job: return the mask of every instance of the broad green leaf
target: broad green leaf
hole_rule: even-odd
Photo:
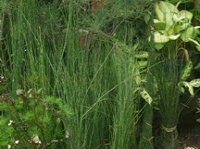
[[[141,76],[139,74],[134,77],[134,78],[137,85],[140,85],[142,81]]]
[[[196,36],[195,28],[191,26],[192,27],[188,27],[181,35],[181,39],[185,42],[189,42],[191,40],[189,39],[194,39]]]
[[[181,10],[179,13],[180,15],[188,20],[188,22],[191,22],[193,15],[191,12],[185,10]]]
[[[193,42],[195,45],[195,46],[200,53],[200,43],[199,45],[198,41],[195,40],[190,38],[189,41]]]
[[[154,23],[153,26],[156,30],[165,30],[166,27],[166,23],[158,20],[156,19],[154,19],[153,22]]]
[[[175,40],[179,38],[180,36],[180,34],[176,34],[178,35],[169,35],[169,39],[171,40]]]
[[[146,14],[144,17],[144,20],[146,24],[148,24],[151,18],[150,14]]]
[[[198,46],[195,46],[198,51],[200,52],[200,46],[196,45]]]
[[[169,28],[171,25],[173,25],[174,21],[173,23],[173,15],[177,15],[179,12],[177,8],[172,4],[168,2],[161,1],[159,4],[160,10],[163,12],[164,16],[164,20]]]
[[[136,53],[135,53],[134,57],[139,59],[144,58],[148,58],[148,52],[144,51]]]
[[[193,87],[198,87],[196,88],[200,87],[200,79],[194,79],[188,83]]]
[[[182,82],[183,86],[187,88],[188,88],[189,93],[193,96],[194,96],[194,92],[193,88],[190,84],[189,82]]]
[[[186,80],[188,79],[191,74],[192,70],[193,70],[193,66],[192,61],[188,61],[184,68],[183,69],[182,75],[181,76],[181,80],[185,81]]]
[[[153,100],[152,98],[147,91],[143,88],[142,87],[139,91],[142,98],[150,105],[152,104]]]
[[[155,33],[154,31],[154,42],[157,43],[167,43],[169,41],[169,37],[167,35],[163,34],[160,33],[156,31]]]
[[[185,93],[185,91],[184,87],[180,86],[179,89],[181,93]]]
[[[172,15],[174,14],[178,14],[179,12],[175,5],[172,4],[168,2],[164,1],[160,1],[159,5],[160,7],[160,11],[161,9],[164,14],[168,13]]]
[[[138,61],[139,68],[142,68],[140,69],[147,67],[148,62],[145,60],[141,61]]]
[[[155,6],[155,12],[157,17],[160,21],[164,21],[164,13],[162,11],[159,6],[159,3],[156,3]]]
[[[155,48],[155,49],[159,50],[163,48],[165,44],[161,43],[156,43],[154,44]]]
[[[169,13],[166,13],[165,15],[166,29],[168,30],[174,23],[172,18],[174,17]]]
[[[174,26],[173,31],[174,33],[178,33],[188,28],[190,24],[188,23],[177,22]]]

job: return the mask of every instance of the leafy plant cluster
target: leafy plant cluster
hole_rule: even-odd
[[[192,73],[193,66],[192,61],[190,54],[192,50],[188,49],[185,46],[187,42],[191,42],[194,47],[199,51],[198,34],[199,36],[199,26],[193,26],[192,23],[193,14],[186,10],[178,11],[179,2],[176,6],[166,1],[161,1],[157,3],[156,2],[155,7],[156,19],[153,20],[152,29],[152,35],[150,40],[154,47],[154,49],[148,53],[155,56],[149,58],[149,63],[155,66],[149,69],[151,73],[150,75],[152,84],[151,87],[154,88],[154,92],[147,92],[145,96],[141,96],[148,101],[151,105],[151,101],[157,102],[158,108],[159,113],[161,118],[161,147],[164,149],[169,149],[178,147],[177,138],[178,138],[177,127],[178,122],[180,114],[183,108],[181,105],[186,103],[182,100],[180,95],[185,92],[185,88],[187,88],[192,96],[194,96],[194,88],[200,87],[200,79],[196,78],[188,82]],[[181,53],[184,56],[180,57]],[[147,82],[147,84],[151,82]]]
[[[153,25],[154,23],[153,29],[155,30],[154,33],[154,39],[155,47],[156,49],[160,49],[164,47],[164,45],[171,41],[180,39],[184,42],[192,42],[197,45],[197,49],[199,49],[199,43],[194,39],[198,36],[196,35],[200,32],[198,30],[199,26],[194,27],[191,23],[193,15],[192,13],[186,10],[183,10],[179,11],[178,8],[178,3],[176,7],[172,4],[168,2],[161,1],[155,5],[155,10],[157,18],[153,20]]]
[[[65,105],[62,100],[57,98],[51,97],[45,97],[41,95],[40,90],[36,91],[36,92],[31,89],[26,91],[19,89],[16,92],[19,98],[13,99],[7,95],[1,95],[1,100],[0,109],[1,113],[0,118],[0,143],[1,147],[6,148],[6,147],[11,148],[46,148],[50,146],[66,144],[70,136],[69,127],[67,122],[72,115],[70,108]]]

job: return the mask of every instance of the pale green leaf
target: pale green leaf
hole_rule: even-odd
[[[159,3],[156,3],[155,6],[155,12],[157,17],[160,21],[164,21],[164,14],[161,10],[159,6]]]
[[[144,20],[147,25],[151,19],[151,16],[148,14],[147,14],[144,16]]]
[[[139,68],[142,68],[140,69],[147,67],[148,62],[145,60],[141,61],[138,61]]]
[[[193,88],[190,84],[189,82],[182,82],[183,86],[187,88],[188,88],[189,93],[193,96],[194,96],[194,92]]]
[[[139,59],[144,58],[148,58],[148,54],[149,56],[148,52],[144,51],[136,53],[135,53],[134,57]]]
[[[153,26],[156,30],[165,30],[166,26],[166,23],[156,19],[154,19],[153,22],[154,23]]]
[[[179,38],[180,36],[180,34],[176,34],[178,35],[169,35],[169,39],[171,40],[175,40]]]
[[[200,43],[199,45],[198,41],[195,40],[190,38],[189,41],[193,42],[195,45],[196,49],[200,52]]]
[[[164,16],[164,21],[166,21],[166,23],[169,27],[174,23],[173,20],[173,15],[175,15],[179,13],[178,9],[172,4],[168,2],[162,1],[159,3],[159,7],[162,12],[163,12]]]
[[[198,87],[196,88],[200,87],[200,79],[194,79],[188,83],[193,87]]]
[[[174,33],[178,33],[185,30],[189,27],[190,23],[185,23],[179,22],[175,24],[173,30]]]
[[[174,14],[178,14],[179,11],[178,10],[175,5],[171,4],[170,2],[164,1],[160,1],[159,6],[160,10],[165,14],[167,13],[171,14],[169,13]]]
[[[154,31],[154,42],[157,43],[167,43],[169,41],[169,37],[167,35],[163,34],[160,33],[156,31],[155,33]]]
[[[159,50],[163,48],[164,46],[164,44],[162,43],[156,43],[154,44],[155,48],[155,49]]]
[[[141,75],[136,75],[134,79],[135,79],[136,84],[139,85],[141,84],[142,80],[140,76]]]
[[[141,89],[139,90],[141,91],[139,91],[142,98],[150,105],[152,104],[153,100],[152,98],[147,91],[143,88]]]
[[[186,10],[181,10],[179,13],[180,15],[188,20],[188,22],[191,22],[193,15],[192,13]]]
[[[184,68],[183,69],[181,76],[181,80],[187,80],[190,76],[192,72],[193,68],[193,66],[192,61],[188,61]]]
[[[189,42],[191,40],[189,39],[194,39],[196,36],[195,28],[191,26],[192,27],[188,27],[181,35],[181,39],[185,42]]]

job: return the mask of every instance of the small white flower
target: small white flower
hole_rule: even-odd
[[[16,92],[17,95],[22,95],[23,94],[23,90],[21,89],[17,89]]]
[[[17,140],[16,139],[15,144],[19,144],[19,140]]]
[[[11,126],[14,121],[12,120],[10,120],[8,124],[8,126]]]
[[[5,77],[1,75],[0,78],[1,79],[3,80],[4,78]]]
[[[65,137],[66,139],[70,137],[69,131],[65,131]]]
[[[11,149],[11,145],[8,145],[8,149]]]
[[[37,144],[41,144],[41,141],[38,136],[34,136],[32,139],[33,142]]]

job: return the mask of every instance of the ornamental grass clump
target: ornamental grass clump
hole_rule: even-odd
[[[182,104],[183,101],[180,98],[181,93],[184,93],[187,87],[192,96],[194,87],[199,87],[199,83],[198,78],[188,83],[187,81],[191,73],[192,67],[192,62],[190,58],[189,51],[183,46],[187,43],[192,43],[199,51],[199,44],[196,39],[197,35],[199,34],[198,27],[194,27],[191,22],[193,16],[191,12],[184,10],[178,11],[178,4],[175,6],[168,2],[161,1],[155,4],[156,19],[153,20],[152,32],[152,36],[151,40],[155,48],[156,49],[150,52],[155,54],[155,58],[148,61],[154,61],[154,67],[151,68],[152,78],[154,81],[154,87],[157,92],[158,105],[159,111],[161,118],[161,145],[163,149],[173,149],[177,147],[178,138],[177,127],[178,120],[182,109],[183,109]],[[192,84],[191,82],[195,82],[197,85]],[[181,58],[180,55],[185,55]]]

